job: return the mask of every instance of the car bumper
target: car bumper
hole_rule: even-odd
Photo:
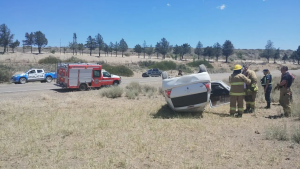
[[[208,103],[202,103],[200,104],[194,105],[182,107],[179,107],[173,108],[174,111],[179,112],[202,112],[204,111],[206,106]]]

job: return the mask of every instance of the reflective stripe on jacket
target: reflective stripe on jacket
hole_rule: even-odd
[[[231,74],[233,75],[229,76],[229,81],[231,85],[230,94],[230,95],[235,96],[241,96],[245,95],[244,87],[244,83],[249,84],[251,83],[251,80],[247,78],[247,77],[242,74]]]

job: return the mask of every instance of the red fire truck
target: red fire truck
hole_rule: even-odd
[[[62,88],[67,88],[78,89],[82,91],[86,90],[89,88],[98,88],[102,86],[113,85],[119,85],[121,82],[121,77],[116,75],[113,75],[103,69],[102,70],[102,65],[89,63],[58,63],[57,68],[57,85],[64,87]]]

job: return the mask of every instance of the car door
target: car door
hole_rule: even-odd
[[[221,81],[212,81],[211,84],[210,105],[211,109],[212,108],[220,106],[226,104],[230,103],[230,98],[229,94],[230,90],[230,87],[223,82]]]
[[[35,69],[31,70],[28,72],[28,81],[35,81],[37,79],[36,75],[37,77],[37,73]]]
[[[102,70],[103,81],[102,79],[102,81],[104,85],[112,85],[113,79],[111,77],[110,73],[106,71]]]
[[[152,75],[154,76],[158,76],[158,69],[153,69]]]
[[[149,76],[153,76],[152,75],[153,70],[151,69],[147,71],[147,73]]]
[[[37,69],[37,78],[38,80],[42,80],[45,79],[45,74],[43,70],[41,69]]]
[[[95,87],[100,87],[102,85],[101,80],[101,70],[93,70],[93,77],[92,86]]]

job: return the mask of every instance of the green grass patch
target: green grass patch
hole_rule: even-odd
[[[213,67],[208,61],[204,60],[196,60],[198,61],[194,61],[187,64],[188,66],[195,67],[199,67],[199,65],[203,64],[207,67],[205,68],[213,68]]]
[[[149,60],[150,61],[139,61],[138,63],[140,67],[146,67],[147,68],[155,64],[157,62],[153,61]]]
[[[72,56],[72,57],[65,60],[63,60],[63,62],[70,63],[79,63],[77,62],[83,63],[87,63],[87,61],[83,59],[80,59],[76,57]]]
[[[58,58],[51,55],[48,56],[48,57],[41,59],[37,62],[40,64],[55,64],[62,61],[61,60],[61,59]]]
[[[161,70],[176,70],[177,66],[175,62],[171,61],[164,61],[160,62],[154,62],[156,63],[148,67],[151,68],[157,68]]]
[[[107,64],[102,64],[103,68],[104,69],[110,73],[113,74],[121,76],[124,76],[129,77],[134,75],[133,71],[127,67],[123,65],[115,66],[114,66]]]
[[[11,77],[13,75],[12,71],[13,73],[13,68],[9,66],[4,65],[0,65],[0,83],[9,82]]]

